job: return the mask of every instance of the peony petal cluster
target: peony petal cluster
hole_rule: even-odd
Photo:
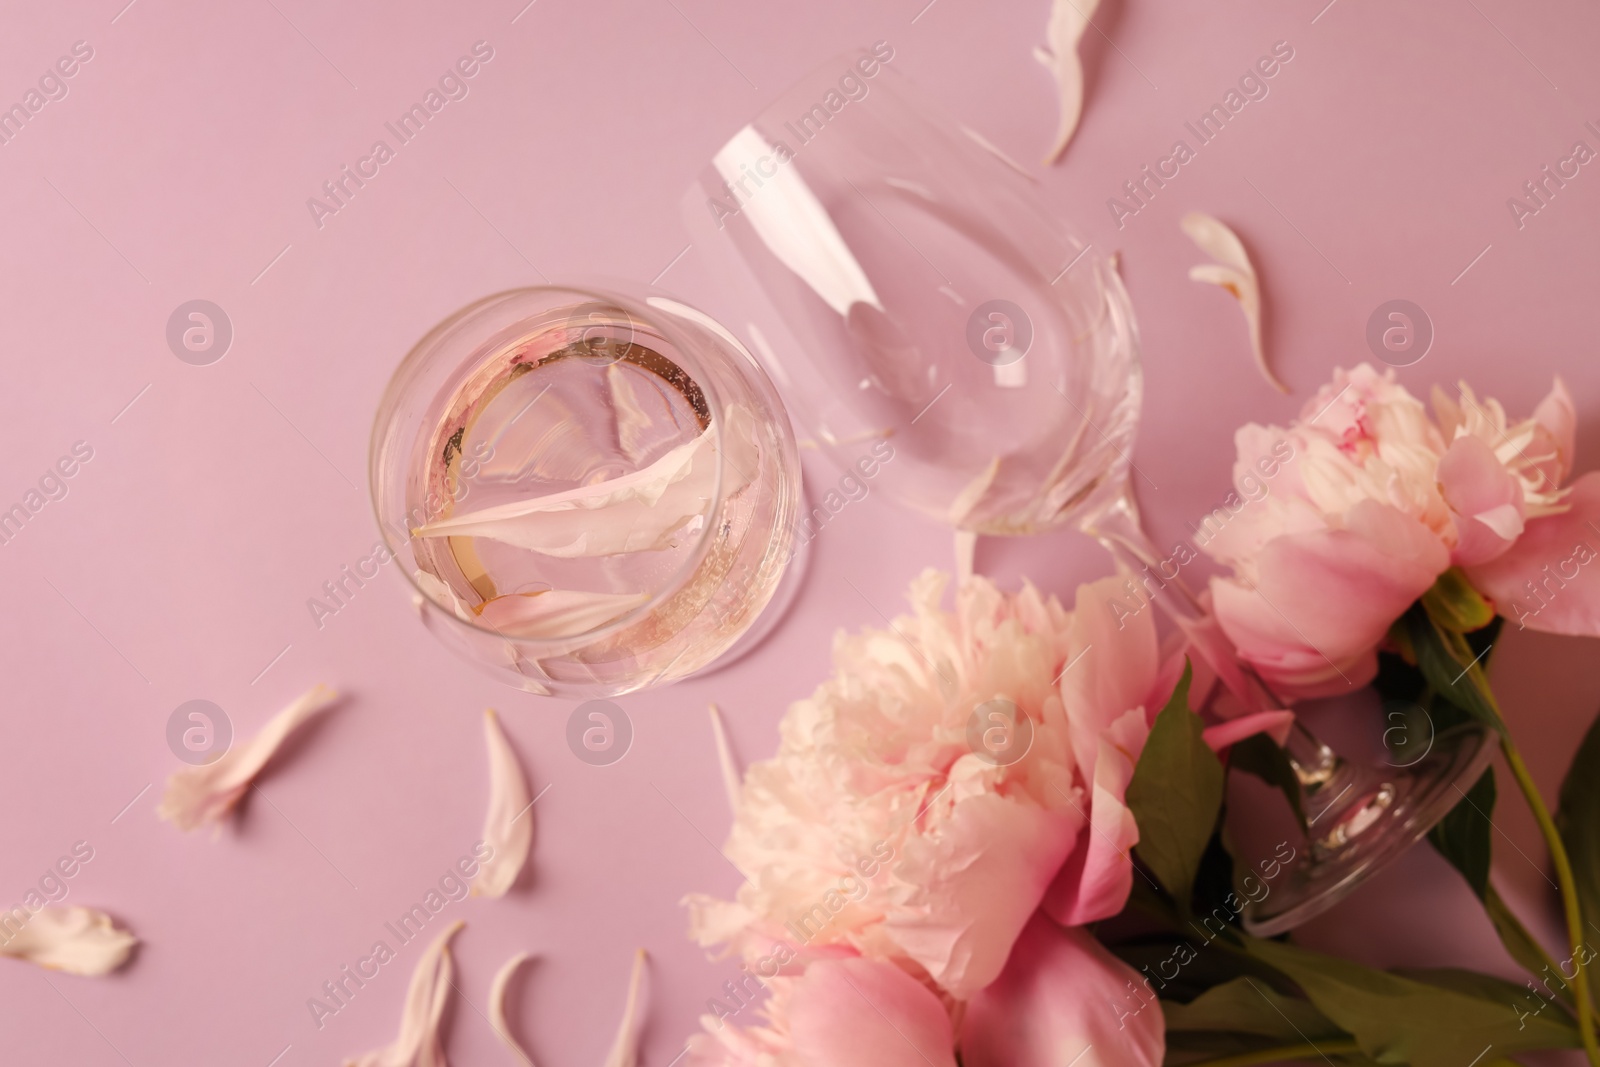
[[[744,961],[741,983],[709,1003],[689,1064],[782,1067],[953,1064],[958,1048],[965,1067],[1033,1067],[1066,1062],[1090,1046],[1081,1064],[1159,1065],[1164,1041],[1159,1009],[1128,993],[1141,987],[1138,975],[1078,927],[1121,911],[1134,876],[1130,852],[1139,835],[1124,797],[1154,716],[1171,692],[1183,657],[1160,655],[1152,612],[1115,612],[1125,595],[1122,580],[1109,579],[1079,588],[1072,613],[1031,586],[1009,595],[982,577],[966,578],[955,591],[953,612],[940,608],[949,580],[927,571],[910,588],[911,612],[884,628],[836,638],[834,676],[784,717],[777,757],[749,768],[726,854],[747,878],[733,901],[691,896],[691,934],[706,947],[725,946]]]
[[[1431,412],[1387,371],[1364,364],[1335,374],[1289,428],[1248,424],[1236,434],[1235,487],[1247,503],[1208,533],[1201,548],[1233,572],[1211,583],[1216,618],[1238,652],[1280,696],[1290,700],[1332,695],[1365,685],[1376,673],[1376,650],[1390,627],[1447,570],[1455,566],[1505,616],[1528,628],[1600,637],[1600,567],[1587,566],[1600,552],[1600,472],[1563,486],[1574,461],[1575,415],[1571,398],[1560,379],[1530,417],[1512,422],[1496,400],[1477,397],[1464,382],[1454,398],[1435,387]]]

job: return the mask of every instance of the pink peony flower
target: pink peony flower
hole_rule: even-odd
[[[1063,928],[1038,911],[1025,928],[1000,976],[965,1005],[958,1005],[960,1062],[969,1067],[1160,1067],[1166,1047],[1160,1006],[1141,975],[1112,955],[1082,928]],[[893,964],[856,957],[812,962],[801,976],[773,978],[770,996],[760,1010],[764,1024],[743,1029],[721,1025],[713,1015],[704,1017],[705,1032],[691,1037],[687,1067],[954,1067],[955,1031],[948,1008],[937,995]]]
[[[706,1032],[690,1038],[689,1067],[955,1067],[952,1024],[943,1002],[923,985],[892,964],[859,958],[814,961],[800,977],[773,979],[771,996],[761,1010],[768,1025],[749,1028],[717,1027],[715,1017],[706,1017]]]
[[[963,1067],[1058,1067],[1070,1063],[1082,1067],[1155,1067],[1163,1062],[1166,1032],[1158,1000],[1141,974],[1112,955],[1083,929],[1058,927],[1041,913],[1027,926],[1000,978],[966,1005],[960,1041]]]
[[[1600,487],[1589,474],[1572,487],[1560,487],[1573,461],[1576,413],[1560,379],[1532,417],[1511,424],[1498,401],[1477,398],[1464,383],[1455,400],[1434,389],[1434,417],[1387,372],[1365,365],[1337,373],[1287,429],[1250,424],[1238,431],[1234,479],[1241,505],[1201,524],[1202,550],[1233,569],[1231,576],[1212,579],[1211,590],[1218,622],[1243,658],[1283,697],[1295,699],[1337,694],[1370,681],[1376,670],[1376,649],[1393,622],[1451,566],[1459,566],[1501,613],[1538,629],[1600,635],[1600,578],[1581,567],[1600,547]]]
[[[1153,717],[1173,685],[1173,671],[1161,671],[1152,611],[1120,619],[1111,607],[1122,591],[1116,578],[1081,587],[1073,614],[1029,585],[1009,596],[981,577],[961,584],[953,613],[938,607],[948,579],[930,570],[912,584],[912,613],[881,629],[835,639],[836,675],[785,715],[778,755],[749,769],[726,855],[749,879],[732,903],[691,896],[691,934],[704,945],[730,944],[753,971],[797,970],[813,959],[857,954],[891,962],[952,1001],[966,1000],[999,977],[1017,937],[1041,903],[1062,921],[1079,924],[1117,914],[1127,897],[1133,873],[1129,851],[1138,835],[1123,797]],[[1017,738],[1032,737],[1020,759],[997,759],[972,739],[1007,722],[987,714],[1014,706]],[[776,944],[791,946],[792,962],[773,962]]]

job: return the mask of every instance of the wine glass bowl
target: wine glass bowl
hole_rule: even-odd
[[[497,293],[455,313],[427,334],[400,365],[379,407],[369,458],[373,502],[388,551],[401,562],[427,626],[451,648],[528,692],[576,697],[611,696],[668,682],[710,666],[749,629],[773,595],[790,555],[800,483],[796,448],[785,412],[769,380],[735,338],[707,315],[649,287],[610,283],[605,286],[542,286]]]
[[[697,244],[718,254],[726,283],[745,287],[751,341],[817,445],[847,468],[874,440],[889,439],[894,453],[877,483],[892,499],[959,529],[984,534],[1032,534],[1066,524],[1096,497],[1117,493],[1127,470],[1141,394],[1136,334],[1127,296],[1111,265],[1073,236],[1044,204],[1035,186],[905,87],[885,65],[862,77],[864,54],[836,59],[791,88],[727,142],[691,189],[684,208]],[[852,70],[860,90],[822,123],[816,108]]]

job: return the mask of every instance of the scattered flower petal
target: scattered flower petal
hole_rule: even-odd
[[[442,1013],[453,987],[453,965],[449,947],[450,940],[465,924],[457,919],[428,948],[418,962],[408,989],[398,1037],[388,1046],[345,1061],[345,1067],[449,1067],[438,1032]]]
[[[0,942],[0,955],[34,963],[45,968],[82,976],[100,976],[114,970],[125,962],[138,941],[131,933],[116,928],[111,918],[103,912],[80,906],[45,907],[30,916],[22,927]],[[8,917],[6,926],[0,927],[0,931],[7,929],[12,920]]]
[[[720,767],[725,789],[732,809],[737,813],[741,787],[741,777],[730,746],[718,706],[713,703],[708,705],[713,734],[717,748]]]
[[[476,536],[498,541],[559,558],[578,558],[671,548],[679,531],[705,515],[717,493],[720,472],[723,493],[728,496],[744,488],[754,476],[759,459],[752,416],[739,406],[731,405],[721,427],[721,445],[727,457],[719,453],[718,433],[710,427],[694,440],[673,448],[647,467],[621,477],[523,501],[516,501],[425,524],[411,531],[418,537]]]
[[[1281,392],[1288,393],[1289,389],[1275,376],[1268,363],[1264,350],[1262,335],[1260,286],[1257,273],[1237,235],[1217,218],[1203,213],[1191,212],[1180,221],[1182,229],[1198,247],[1219,262],[1192,267],[1189,274],[1191,280],[1217,285],[1231,292],[1238,300],[1248,323],[1252,348],[1259,371],[1267,381]]]
[[[491,986],[488,1003],[489,1021],[501,1040],[526,1067],[534,1067],[532,1059],[512,1034],[505,1013],[505,1000],[510,981],[521,965],[530,958],[529,952],[521,952],[511,957],[496,973]]]
[[[533,834],[530,791],[524,774],[493,709],[485,709],[484,724],[490,771],[490,797],[483,835],[483,841],[493,849],[490,859],[484,862],[470,889],[473,896],[501,897],[512,887],[523,867],[530,850]]]
[[[218,823],[230,813],[261,771],[288,737],[307,720],[333,703],[339,696],[332,688],[319,684],[293,702],[276,716],[254,737],[244,744],[233,748],[211,763],[178,771],[169,777],[165,794],[156,814],[186,832],[208,822]]]
[[[1084,72],[1077,48],[1099,4],[1099,0],[1055,0],[1047,28],[1048,48],[1039,49],[1035,55],[1050,68],[1058,84],[1060,96],[1060,115],[1056,139],[1043,161],[1047,164],[1055,162],[1063,153],[1075,132],[1081,116],[1084,96]]]
[[[604,1067],[637,1067],[642,1016],[640,1008],[640,996],[644,973],[644,967],[647,956],[643,949],[638,949],[635,956],[624,1013],[612,1047],[604,1063]]]

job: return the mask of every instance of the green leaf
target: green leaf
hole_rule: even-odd
[[[1287,753],[1265,733],[1259,733],[1232,744],[1229,753],[1229,769],[1248,773],[1277,788],[1284,794],[1300,826],[1304,829],[1306,820],[1302,805],[1302,790]]]
[[[1503,725],[1480,668],[1475,666],[1472,646],[1459,634],[1443,632],[1419,604],[1414,604],[1397,625],[1404,629],[1419,669],[1435,694],[1500,730]]]
[[[1457,633],[1465,633],[1481,629],[1497,617],[1493,607],[1469,582],[1464,572],[1456,567],[1451,567],[1437,578],[1433,586],[1423,594],[1421,602],[1428,615],[1442,628]]]
[[[1460,968],[1397,968],[1391,973],[1416,981],[1492,1001],[1518,1002],[1531,1011],[1537,1011],[1543,998],[1531,994],[1527,986],[1494,976]]]
[[[1224,827],[1220,824],[1212,835],[1203,854],[1197,871],[1192,900],[1192,912],[1197,915],[1213,915],[1230,925],[1238,924],[1242,902],[1235,890],[1233,857],[1224,840]],[[1219,823],[1226,820],[1225,808],[1219,816]]]
[[[1483,899],[1486,911],[1509,956],[1530,974],[1542,980],[1548,980],[1545,973],[1550,967],[1549,957],[1491,885]],[[1571,993],[1557,974],[1554,980],[1563,984],[1557,991],[1571,1000]]]
[[[1187,667],[1171,699],[1155,720],[1125,795],[1141,836],[1135,848],[1137,856],[1185,912],[1189,910],[1194,884],[1219,814],[1223,797],[1224,773],[1222,765],[1203,739],[1204,721],[1188,709],[1187,697],[1193,668]]]
[[[1463,876],[1480,900],[1484,900],[1488,892],[1493,828],[1491,817],[1496,800],[1496,789],[1493,768],[1487,768],[1466,795],[1428,834],[1428,840]]]
[[[1279,1044],[1294,1044],[1343,1038],[1349,1036],[1307,1000],[1278,993],[1264,983],[1249,977],[1240,977],[1210,989],[1188,1004],[1161,1001],[1168,1032],[1215,1031],[1271,1037]]]
[[[1600,926],[1600,717],[1591,725],[1577,751],[1561,787],[1555,821],[1572,867],[1581,909],[1589,923]]]
[[[1416,704],[1423,702],[1426,689],[1426,681],[1415,664],[1400,653],[1380,649],[1378,656],[1378,671],[1372,683],[1373,688],[1388,702]],[[1391,637],[1398,637],[1403,627],[1398,626],[1391,630]],[[1409,649],[1408,641],[1405,647]]]
[[[1188,934],[1148,936],[1106,946],[1111,952],[1142,975],[1163,1001],[1190,1002],[1213,988],[1243,977],[1250,977],[1265,988],[1288,987],[1287,980],[1265,963],[1239,950],[1227,939],[1218,940],[1218,933],[1194,924],[1188,928]]]
[[[1580,1037],[1570,1020],[1550,1011],[1535,1014],[1540,1002],[1522,987],[1480,975],[1466,981],[1456,974],[1450,987],[1368,968],[1346,960],[1322,955],[1292,945],[1252,938],[1245,942],[1246,950],[1291,978],[1323,1014],[1353,1036],[1367,1055],[1383,1064],[1408,1064],[1412,1067],[1463,1067],[1492,1049],[1500,1057],[1531,1049],[1579,1047]]]

